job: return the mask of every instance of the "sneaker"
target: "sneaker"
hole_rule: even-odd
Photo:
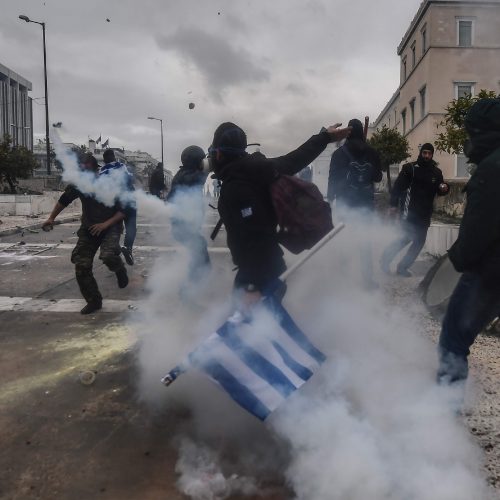
[[[117,279],[119,288],[126,288],[129,282],[128,276],[125,267],[122,267],[121,269],[116,272]]]
[[[406,277],[408,278],[413,276],[413,274],[407,269],[398,269],[397,271],[397,275],[402,277]]]
[[[91,302],[87,303],[85,307],[81,309],[80,313],[83,315],[87,315],[102,309],[102,303],[101,301],[97,301],[95,302]]]
[[[128,248],[124,246],[121,247],[122,255],[123,255],[125,260],[128,265],[133,266],[134,264],[134,260],[132,252],[132,248]]]

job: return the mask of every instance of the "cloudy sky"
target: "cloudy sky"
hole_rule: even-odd
[[[43,97],[43,67],[40,26],[19,21],[18,14],[25,14],[35,20],[46,21],[49,76],[50,122],[63,121],[63,140],[81,144],[102,134],[104,139],[109,137],[111,146],[146,151],[160,157],[159,123],[147,120],[150,115],[164,119],[166,164],[175,171],[182,148],[191,144],[209,146],[214,128],[222,121],[235,121],[247,131],[249,140],[262,143],[262,151],[269,155],[286,153],[322,126],[368,114],[375,119],[398,85],[399,65],[396,49],[421,0],[25,0],[0,0],[0,62],[33,82],[32,98]],[[44,114],[43,99],[34,104],[35,135],[44,134]],[[196,103],[193,111],[188,108],[189,102]]]

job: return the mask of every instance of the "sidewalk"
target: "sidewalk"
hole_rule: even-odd
[[[40,229],[43,223],[47,218],[49,214],[43,214],[36,216],[16,216],[6,215],[0,216],[0,236],[15,234],[24,230],[36,230]],[[55,224],[62,224],[62,223],[78,221],[81,216],[81,210],[63,214],[56,219]]]

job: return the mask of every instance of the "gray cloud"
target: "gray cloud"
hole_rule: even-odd
[[[195,65],[208,82],[212,92],[220,96],[220,92],[228,87],[244,83],[261,82],[270,79],[270,73],[256,62],[250,53],[245,49],[235,47],[231,41],[192,27],[177,30],[174,34],[156,38],[160,49],[174,51],[187,61]]]

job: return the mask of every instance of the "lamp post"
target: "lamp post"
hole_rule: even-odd
[[[148,117],[149,120],[155,120],[160,122],[161,130],[161,153],[162,163],[163,167],[165,167],[164,162],[164,155],[163,136],[163,120],[158,118],[152,117]]]
[[[42,26],[43,40],[44,71],[45,100],[46,142],[46,152],[47,170],[47,174],[50,175],[51,173],[50,149],[49,126],[49,109],[48,94],[47,71],[46,44],[45,27],[45,22],[39,22],[30,20],[28,16],[24,15],[20,15],[18,18],[28,23],[34,23]]]

